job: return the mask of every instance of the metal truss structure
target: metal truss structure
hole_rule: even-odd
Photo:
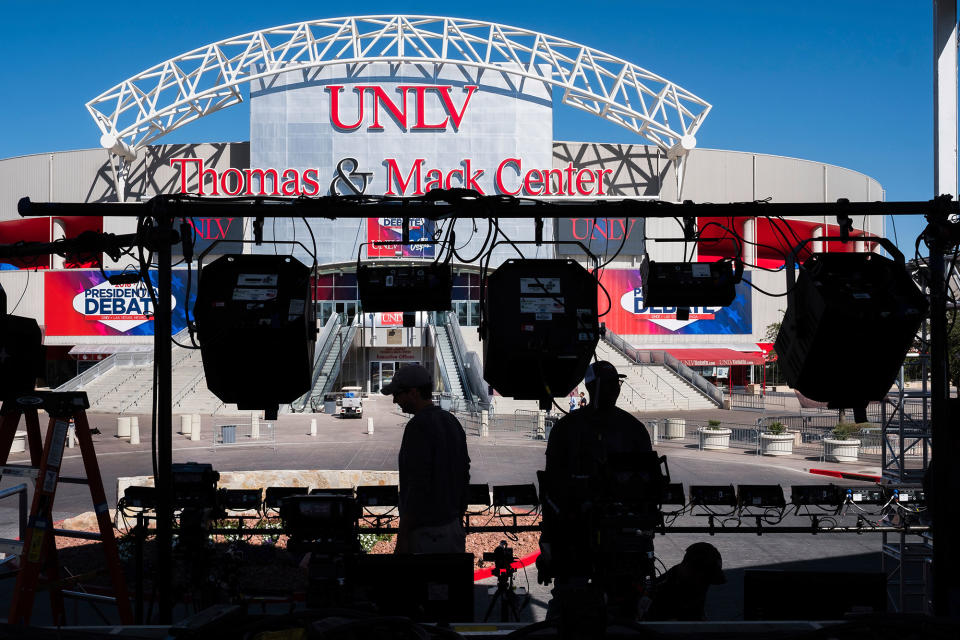
[[[262,30],[214,42],[158,64],[109,89],[87,103],[87,108],[102,133],[101,144],[119,157],[121,167],[135,158],[138,150],[189,122],[243,101],[242,85],[257,79],[297,70],[316,70],[332,65],[347,65],[351,72],[376,62],[430,64],[436,71],[447,65],[464,66],[498,73],[515,80],[536,80],[563,90],[562,102],[617,124],[651,142],[678,162],[678,192],[684,157],[696,144],[695,135],[711,108],[711,104],[663,77],[604,52],[560,38],[520,28],[476,20],[430,16],[384,15],[306,21]]]

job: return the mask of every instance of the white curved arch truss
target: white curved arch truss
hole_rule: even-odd
[[[131,158],[136,151],[179,127],[243,100],[240,85],[278,73],[334,65],[382,62],[445,65],[464,65],[538,80],[563,89],[563,103],[604,118],[635,133],[673,155],[682,155],[695,144],[694,136],[712,105],[659,75],[598,50],[530,30],[481,21],[445,17],[390,15],[316,20],[270,28],[222,40],[169,59],[126,80],[88,102],[86,106],[102,133],[102,145]]]

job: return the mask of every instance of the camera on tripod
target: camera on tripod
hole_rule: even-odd
[[[508,546],[506,540],[502,540],[493,552],[483,552],[483,561],[494,562],[494,571],[498,576],[500,572],[514,573],[517,570],[511,566],[514,560],[513,548]]]

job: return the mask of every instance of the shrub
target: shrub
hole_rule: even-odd
[[[831,432],[832,438],[838,440],[846,440],[856,435],[860,432],[860,426],[855,424],[847,423],[838,423]]]
[[[767,430],[769,434],[775,435],[779,435],[787,433],[787,427],[779,422],[773,422],[768,425]]]
[[[712,419],[708,421],[707,429],[714,430],[718,430],[722,429],[720,420]]]

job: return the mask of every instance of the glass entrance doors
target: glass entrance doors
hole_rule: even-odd
[[[420,364],[419,362],[405,361],[370,361],[369,389],[370,394],[379,393],[382,387],[388,384],[392,379],[396,371],[402,366],[412,364]]]

